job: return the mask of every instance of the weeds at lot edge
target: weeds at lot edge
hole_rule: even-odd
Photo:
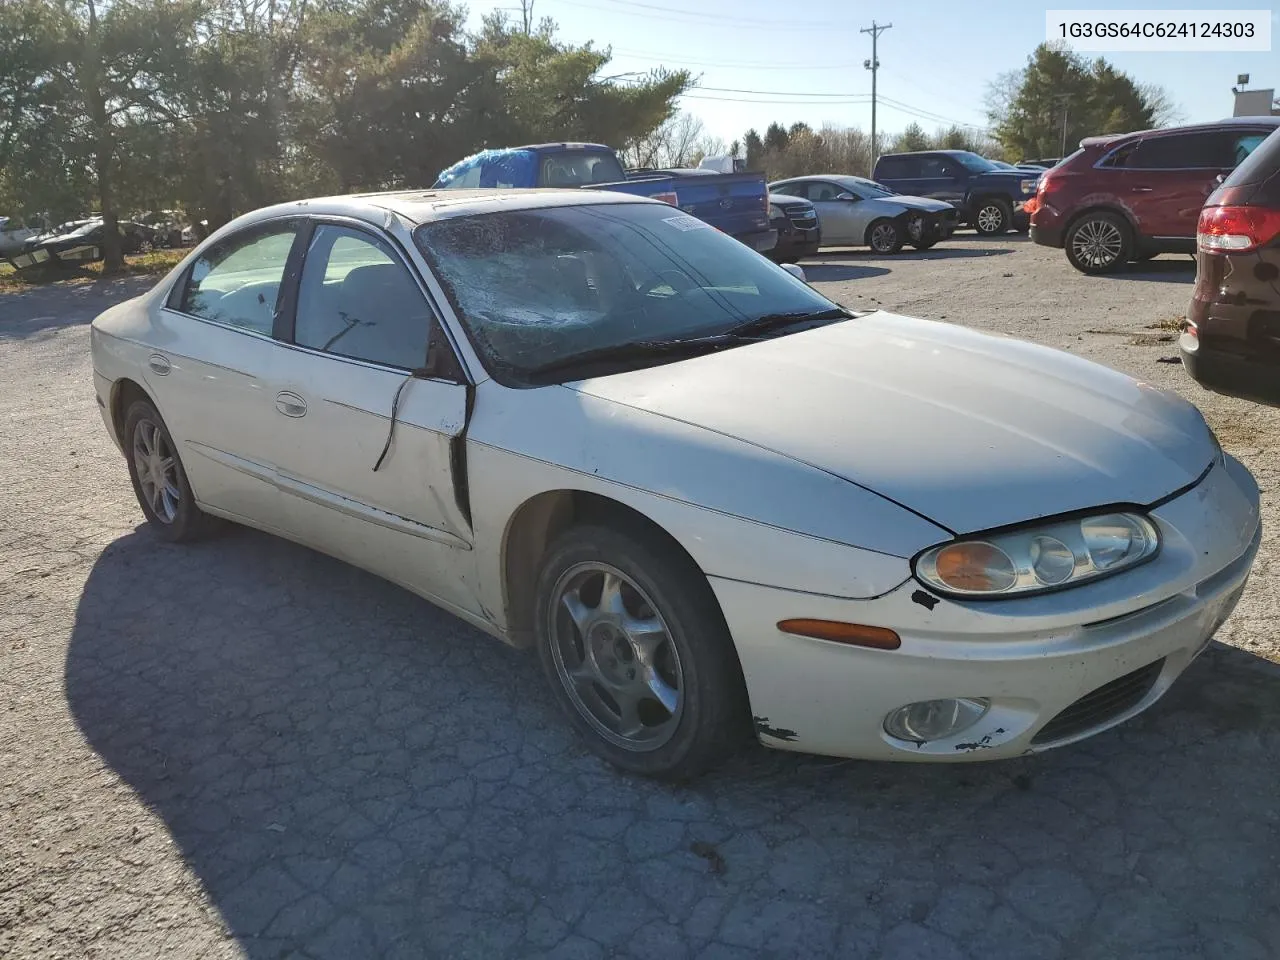
[[[1146,329],[1157,330],[1163,330],[1177,332],[1181,331],[1185,323],[1185,316],[1176,316],[1163,319],[1147,325]]]
[[[8,263],[0,263],[0,292],[14,292],[51,284],[76,284],[92,282],[102,279],[101,263],[91,264],[81,267],[37,267],[22,271],[16,271]],[[169,249],[126,257],[124,270],[119,276],[148,276],[166,273],[188,253],[188,249]]]

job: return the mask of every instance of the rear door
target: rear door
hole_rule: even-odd
[[[275,441],[270,431],[273,409],[268,397],[281,291],[301,252],[294,245],[304,222],[295,218],[265,222],[224,238],[208,248],[183,272],[158,316],[156,336],[143,373],[148,388],[178,445],[195,493],[202,502],[273,527],[280,527],[280,501],[274,480]]]
[[[924,155],[885,156],[877,163],[874,179],[904,194],[917,195],[921,186],[918,182]]]
[[[1155,134],[1120,148],[1107,165],[1123,170],[1119,192],[1143,237],[1194,241],[1199,213],[1221,174],[1228,154],[1228,136],[1222,131],[1209,130]]]

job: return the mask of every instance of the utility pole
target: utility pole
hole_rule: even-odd
[[[877,74],[879,63],[877,56],[877,41],[879,34],[891,28],[893,24],[878,25],[874,19],[871,27],[860,29],[861,33],[870,34],[872,38],[872,57],[864,62],[864,67],[872,72],[871,127],[871,168],[868,172],[869,177],[873,176],[877,155],[876,109],[877,103]]]
[[[1060,94],[1055,98],[1062,104],[1063,116],[1061,146],[1060,157],[1066,158],[1067,129],[1069,105],[1071,98],[1071,94]]]

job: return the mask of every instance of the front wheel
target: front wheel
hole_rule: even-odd
[[[1133,244],[1132,233],[1127,222],[1119,215],[1105,211],[1097,211],[1083,215],[1069,227],[1064,239],[1065,252],[1069,261],[1076,269],[1088,274],[1102,274],[1112,272],[1129,261]]]
[[[985,236],[999,235],[1007,232],[1013,219],[1012,208],[1009,202],[1001,198],[989,198],[980,201],[974,220],[974,226],[978,233]]]
[[[572,528],[552,543],[538,579],[535,629],[541,662],[559,704],[594,752],[625,771],[666,779],[687,781],[729,756],[747,729],[745,688],[732,639],[705,577],[681,551],[654,534],[595,526]]]
[[[875,253],[884,255],[895,254],[900,251],[905,241],[902,231],[894,221],[886,219],[882,219],[871,224],[867,232],[867,244]]]

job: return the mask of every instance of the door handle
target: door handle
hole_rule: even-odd
[[[276,396],[276,408],[281,414],[294,418],[299,418],[305,416],[307,409],[306,401],[297,394],[287,391],[283,391]]]
[[[1132,187],[1130,192],[1139,193],[1144,193],[1153,192],[1154,188],[1150,187]]]
[[[167,358],[158,354],[153,354],[149,356],[147,363],[150,369],[159,376],[167,376],[171,371],[171,364]]]

